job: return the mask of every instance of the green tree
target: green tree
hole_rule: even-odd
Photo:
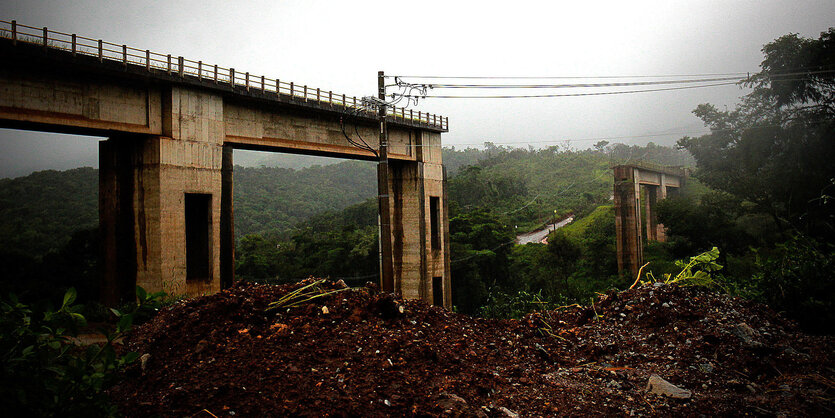
[[[489,292],[506,290],[511,287],[509,268],[509,255],[515,239],[512,229],[495,215],[483,208],[471,212],[460,214],[450,219],[450,239],[453,305],[460,311],[466,313],[474,313],[486,303]]]
[[[765,301],[797,320],[809,331],[833,332],[831,310],[835,296],[835,281],[831,273],[835,235],[835,202],[830,196],[835,188],[835,103],[835,28],[831,28],[817,39],[807,39],[791,33],[765,45],[761,71],[745,83],[753,89],[735,109],[722,111],[709,104],[699,105],[694,112],[711,130],[710,134],[697,138],[683,137],[678,144],[692,153],[698,164],[697,177],[708,186],[721,192],[704,194],[700,205],[672,202],[662,206],[661,217],[674,239],[685,237],[693,247],[719,245],[728,258],[728,286],[734,292]],[[771,219],[766,228],[761,221],[764,215]]]
[[[712,188],[723,191],[756,205],[756,209],[770,215],[779,229],[783,231],[791,229],[830,240],[835,236],[835,201],[823,197],[830,193],[835,175],[835,104],[835,71],[831,70],[835,54],[835,29],[829,29],[816,40],[801,38],[795,34],[783,36],[763,48],[765,58],[761,65],[762,70],[746,84],[754,88],[734,110],[721,111],[711,104],[700,104],[694,112],[711,130],[710,134],[697,138],[684,137],[677,143],[693,154],[698,164],[697,177]]]

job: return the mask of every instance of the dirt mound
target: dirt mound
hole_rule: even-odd
[[[652,285],[602,296],[594,305],[533,314],[518,321],[485,320],[457,314],[419,302],[398,300],[372,286],[333,293],[291,306],[299,300],[285,297],[312,281],[283,286],[243,285],[214,295],[188,300],[164,311],[130,337],[129,348],[149,355],[127,371],[124,380],[110,391],[113,398],[128,416],[211,416],[322,416],[445,415],[472,416],[626,414],[727,415],[750,414],[823,415],[832,413],[833,381],[832,338],[804,336],[794,325],[762,306],[708,292],[663,285]],[[320,292],[339,291],[343,285],[327,282],[319,284]],[[270,304],[284,298],[283,307],[267,310]]]

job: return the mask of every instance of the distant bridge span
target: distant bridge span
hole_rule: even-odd
[[[614,195],[616,239],[618,268],[620,274],[627,270],[633,276],[637,275],[639,268],[643,263],[643,239],[650,241],[665,241],[664,226],[658,222],[656,210],[657,201],[666,198],[671,194],[676,194],[684,184],[688,174],[687,170],[679,167],[658,166],[645,163],[613,166],[614,178]],[[642,219],[645,224],[642,229]]]
[[[149,290],[192,295],[217,292],[234,281],[234,259],[232,153],[234,148],[284,152],[376,161],[375,152],[350,145],[344,135],[357,139],[357,133],[373,149],[379,149],[380,124],[374,111],[363,108],[361,99],[203,63],[78,36],[0,21],[0,127],[102,136],[110,138],[100,143],[100,176],[99,207],[103,254],[102,300],[110,305],[131,297],[136,284]],[[441,133],[448,131],[448,118],[392,107],[387,115],[389,197],[392,252],[381,256],[391,258],[394,268],[394,290],[409,298],[416,298],[451,307],[448,224],[445,190],[446,176],[441,157]]]

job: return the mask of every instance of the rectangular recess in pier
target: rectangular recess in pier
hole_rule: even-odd
[[[211,212],[212,194],[185,193],[185,212],[186,248],[187,280],[211,280],[211,233],[212,219]]]

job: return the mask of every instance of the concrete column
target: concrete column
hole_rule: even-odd
[[[137,283],[147,288],[148,284],[143,279],[149,276],[160,274],[159,266],[154,257],[159,253],[158,243],[159,221],[159,199],[152,191],[158,190],[159,180],[158,171],[153,168],[158,165],[158,142],[153,137],[131,136],[118,136],[99,143],[100,170],[99,175],[99,209],[102,261],[101,291],[100,298],[105,305],[114,306],[133,300]]]
[[[443,283],[444,289],[444,307],[451,309],[452,305],[451,278],[451,268],[449,222],[449,213],[447,180],[448,178],[446,168],[444,165],[443,170],[443,239],[444,237],[443,246],[444,268],[443,275],[444,279]]]
[[[173,87],[163,98],[163,136],[113,137],[100,145],[100,220],[103,248],[103,302],[113,305],[132,298],[134,286],[138,284],[150,292],[163,291],[173,294],[196,295],[220,291],[220,254],[222,181],[223,105],[220,96]]]
[[[220,240],[220,273],[221,287],[225,289],[231,287],[234,282],[235,254],[234,218],[233,197],[233,148],[229,145],[224,145],[222,151],[221,179]]]
[[[440,161],[440,136],[421,132],[419,143],[425,144],[421,153],[424,161],[390,161],[390,195],[392,226],[392,241],[395,288],[404,298],[421,299],[431,304],[435,301],[446,307],[451,307],[451,284],[449,272],[448,225],[444,183],[444,169]]]
[[[660,199],[662,200],[667,198],[667,179],[666,174],[660,172],[660,188],[659,186],[660,194]],[[660,242],[666,242],[665,228],[663,224],[657,222],[657,215],[656,218],[656,240]]]
[[[658,187],[649,185],[644,187],[646,193],[645,206],[645,213],[647,237],[647,241],[657,241],[657,228],[658,230],[656,207],[658,191]]]
[[[642,259],[639,201],[640,190],[634,167],[628,166],[615,166],[614,171],[614,197],[617,253],[618,269],[620,273],[627,272],[631,275],[636,275]]]

